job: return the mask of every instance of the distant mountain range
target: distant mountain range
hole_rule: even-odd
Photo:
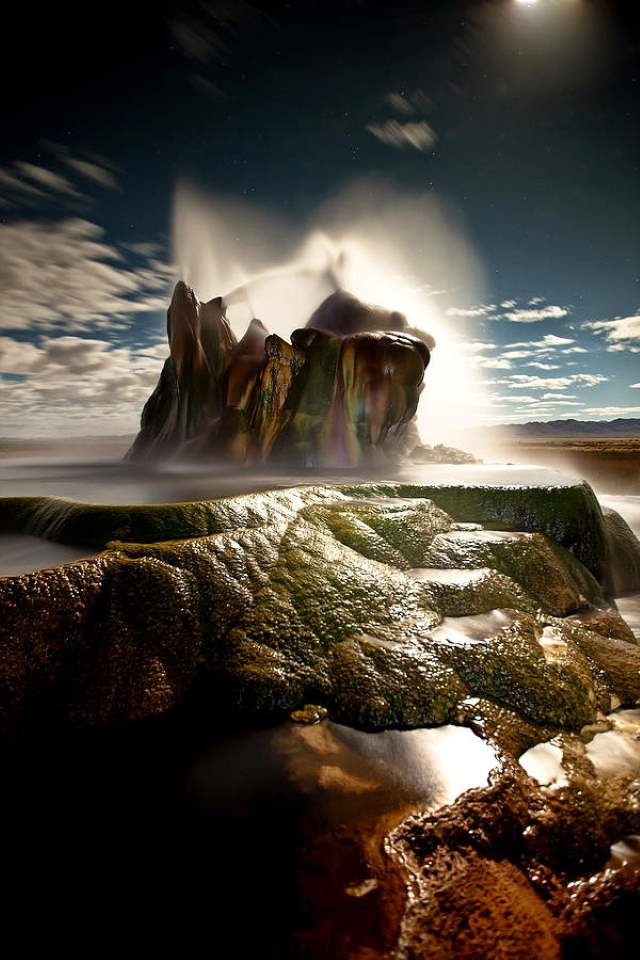
[[[574,419],[559,420],[544,422],[534,421],[521,424],[504,425],[487,428],[487,432],[515,438],[544,437],[572,437],[635,438],[640,437],[640,418],[631,418],[625,419],[620,418],[610,421],[586,421]]]

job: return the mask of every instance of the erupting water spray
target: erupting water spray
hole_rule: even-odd
[[[483,300],[483,273],[460,224],[432,197],[401,193],[382,183],[365,181],[349,187],[316,212],[310,223],[296,228],[248,204],[221,198],[209,198],[184,182],[176,190],[173,227],[174,256],[182,278],[192,286],[201,300],[222,295],[233,332],[240,338],[253,315],[261,319],[269,331],[288,339],[294,330],[303,326],[322,300],[337,289],[344,289],[364,302],[404,313],[410,326],[431,334],[437,344],[418,413],[418,426],[425,442],[446,442],[482,423],[484,396],[473,361],[462,348],[468,333],[468,320],[447,315],[447,306]]]

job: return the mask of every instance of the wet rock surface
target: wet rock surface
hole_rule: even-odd
[[[581,610],[608,609],[598,581],[570,552],[541,534],[469,529],[425,497],[400,485],[310,487],[200,503],[144,508],[95,507],[51,501],[3,501],[3,507],[31,526],[46,523],[51,535],[92,527],[105,537],[110,524],[114,539],[93,559],[0,582],[3,617],[5,720],[19,726],[44,701],[74,724],[124,721],[162,711],[180,700],[198,676],[214,679],[231,711],[263,714],[300,709],[306,702],[326,707],[333,719],[367,729],[448,723],[467,696],[485,697],[535,723],[578,729],[594,717],[598,705],[613,696],[629,707],[640,692],[623,665],[638,652],[622,626],[614,638],[609,627],[620,619],[612,609],[606,621],[565,619]],[[136,543],[117,538],[130,530],[132,520],[144,528],[145,539],[164,537],[156,542]],[[199,526],[204,536],[166,540],[166,531],[183,523],[188,533]],[[557,635],[554,658],[544,644],[545,629]],[[488,616],[478,627],[468,625],[469,615]],[[461,580],[442,572],[464,570]],[[435,582],[424,570],[441,570]],[[491,612],[510,610],[502,620]]]
[[[476,494],[399,483],[297,488],[212,501],[151,507],[98,507],[44,498],[0,500],[2,526],[66,539],[79,531],[103,550],[95,557],[29,575],[0,579],[4,761],[14,833],[9,868],[20,873],[26,851],[55,862],[64,845],[38,826],[33,798],[44,771],[57,822],[70,838],[76,872],[106,891],[99,872],[137,845],[144,894],[165,912],[165,931],[205,933],[213,915],[217,928],[238,932],[238,896],[250,866],[254,896],[242,899],[245,948],[276,958],[530,957],[534,942],[537,956],[627,956],[638,908],[639,866],[633,839],[640,834],[640,647],[604,591],[600,533],[584,523],[592,501],[580,485],[546,493],[547,500],[504,489],[501,517],[525,520],[519,530],[491,529],[483,518],[497,509],[497,491],[479,512]],[[107,825],[94,862],[82,848],[94,812]],[[75,883],[73,897],[100,924],[105,918]],[[195,883],[207,863],[209,879]]]

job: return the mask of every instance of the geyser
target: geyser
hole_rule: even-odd
[[[304,211],[266,209],[248,201],[208,195],[183,181],[176,189],[172,235],[173,259],[183,280],[205,301],[223,293],[230,327],[240,340],[252,317],[259,317],[271,333],[289,341],[293,331],[304,325],[325,298],[339,289],[351,292],[363,304],[382,304],[390,312],[401,312],[413,326],[429,331],[437,342],[419,408],[417,424],[424,442],[454,444],[475,431],[490,412],[482,364],[465,349],[467,340],[485,339],[477,320],[457,308],[487,302],[483,270],[457,210],[428,191],[408,191],[371,176],[343,186],[318,207]]]
[[[415,419],[424,374],[435,342],[430,335],[409,326],[403,313],[363,303],[343,289],[334,290],[315,310],[304,328],[294,330],[289,341],[269,332],[259,319],[253,318],[240,342],[236,339],[226,315],[226,298],[218,297],[203,304],[185,281],[178,281],[169,307],[167,328],[170,351],[158,383],[142,412],[141,429],[128,455],[132,459],[152,457],[220,457],[237,462],[262,463],[275,460],[306,466],[355,466],[380,452],[394,458],[410,452],[421,443]]]

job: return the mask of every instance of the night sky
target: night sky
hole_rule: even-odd
[[[353,181],[383,182],[400,196],[434,197],[474,255],[482,301],[471,298],[469,285],[438,274],[438,260],[423,267],[442,323],[450,323],[484,383],[484,423],[566,418],[597,419],[640,415],[640,38],[632,17],[636,4],[586,0],[489,0],[485,2],[294,2],[274,4],[206,0],[191,4],[158,4],[141,12],[131,3],[76,9],[17,7],[5,14],[5,55],[2,60],[5,117],[0,176],[0,410],[0,436],[131,432],[162,363],[166,304],[176,272],[172,265],[171,214],[176,183],[187,180],[205,193],[244,201],[290,224],[311,225],[316,210]]]

